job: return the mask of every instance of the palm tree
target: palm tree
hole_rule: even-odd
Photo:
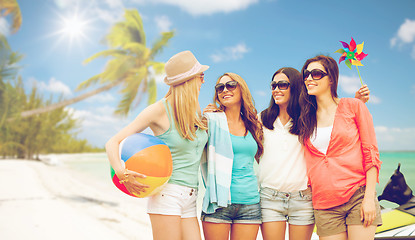
[[[13,77],[18,69],[15,64],[20,60],[21,60],[22,56],[16,52],[12,52],[5,36],[0,33],[0,84],[2,84],[2,80],[8,78]],[[16,0],[0,0],[0,17],[5,17],[11,14],[12,18],[12,28],[11,26],[12,33],[15,33],[20,27],[22,23],[22,18],[20,8]]]
[[[22,23],[22,18],[20,8],[17,2],[17,0],[0,0],[0,17],[9,15],[10,13],[12,16],[12,33],[16,32],[20,27]]]
[[[100,84],[101,87],[73,98],[42,108],[22,112],[20,117],[25,117],[46,112],[75,103],[102,92],[113,88],[121,84],[122,99],[119,103],[115,113],[122,115],[127,115],[134,102],[138,104],[143,93],[148,93],[148,103],[154,103],[157,97],[155,75],[160,74],[164,71],[164,63],[154,61],[155,57],[161,52],[163,48],[173,36],[175,32],[163,32],[150,49],[146,47],[146,39],[141,17],[137,10],[125,10],[124,20],[115,24],[111,29],[105,39],[111,49],[98,52],[83,62],[88,63],[93,60],[100,57],[112,57],[107,63],[105,69],[100,73],[83,82],[78,86],[77,90],[81,90],[95,84]]]

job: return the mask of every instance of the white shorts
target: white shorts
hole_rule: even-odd
[[[148,201],[147,212],[149,214],[175,215],[181,216],[181,218],[188,218],[197,217],[197,209],[196,205],[197,195],[197,190],[193,188],[188,187],[174,184],[167,183],[161,191],[155,195],[151,196]]]

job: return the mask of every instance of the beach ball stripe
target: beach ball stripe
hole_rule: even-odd
[[[135,178],[139,182],[149,186],[144,193],[137,195],[129,192],[125,186],[119,182],[119,180],[113,168],[111,166],[111,177],[114,184],[117,188],[128,195],[142,198],[153,195],[159,191],[169,181],[173,169],[171,152],[167,145],[161,140],[156,137],[146,134],[139,133],[129,136],[120,143],[120,158],[122,166],[130,170],[146,175],[146,178]]]
[[[153,136],[146,134],[133,134],[125,139],[122,146],[121,153],[121,158],[125,163],[131,157],[138,152],[142,150],[155,145],[159,145],[159,144],[167,146],[163,141]]]
[[[170,151],[167,145],[163,145],[159,144],[160,145],[151,146],[138,152],[130,157],[125,163],[126,169],[140,169],[140,173],[148,176],[159,177],[165,177],[170,176],[172,171],[172,166],[168,167],[162,166],[166,163],[163,161],[154,161],[154,153],[158,153],[158,158],[168,158],[171,156]],[[136,160],[140,158],[142,160]]]

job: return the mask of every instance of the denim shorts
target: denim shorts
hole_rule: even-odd
[[[279,191],[269,188],[261,188],[260,192],[261,200],[262,221],[264,222],[285,221],[293,225],[307,225],[314,224],[314,214],[312,202],[312,194],[310,188],[302,191],[290,192],[283,192]]]
[[[197,209],[196,204],[197,194],[197,190],[189,187],[173,184],[167,183],[160,192],[150,197],[148,201],[147,210],[148,215],[149,214],[174,215],[181,216],[181,218],[190,218],[197,217]]]
[[[260,203],[254,204],[232,204],[227,207],[216,209],[215,213],[209,214],[202,212],[201,220],[205,222],[218,223],[226,223],[230,224],[234,223],[249,224],[261,224],[261,212]]]

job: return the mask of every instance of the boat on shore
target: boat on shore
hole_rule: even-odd
[[[386,185],[381,195],[377,196],[379,201],[389,201],[398,204],[399,206],[395,208],[382,208],[382,217],[383,225],[378,227],[376,232],[375,239],[382,240],[392,240],[401,239],[399,240],[415,239],[415,198],[412,190],[407,184],[404,176],[400,171],[401,164],[399,163],[397,168]]]

